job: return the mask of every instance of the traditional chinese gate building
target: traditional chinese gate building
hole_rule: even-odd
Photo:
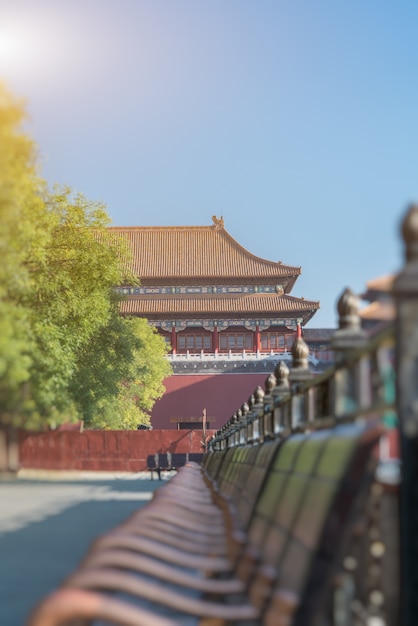
[[[123,285],[118,288],[127,297],[120,307],[123,314],[146,318],[170,344],[174,376],[164,382],[168,392],[156,405],[152,415],[153,428],[173,428],[180,418],[199,417],[205,407],[215,428],[221,425],[230,415],[211,416],[209,395],[216,394],[219,409],[219,393],[229,398],[228,406],[234,406],[230,385],[237,387],[236,394],[242,400],[245,382],[251,393],[255,381],[248,378],[250,374],[262,380],[274,367],[272,359],[285,358],[289,352],[298,327],[302,327],[313,317],[320,303],[289,295],[302,269],[256,257],[244,248],[225,230],[223,219],[213,218],[213,225],[200,227],[115,227],[110,230],[127,238],[132,250],[132,270],[140,281],[140,286]],[[208,394],[206,398],[200,377],[215,377],[207,387]],[[225,376],[232,373],[242,376],[241,384]],[[168,398],[173,392],[175,388],[177,401],[173,404],[174,397]],[[200,408],[193,408],[197,400]],[[181,410],[182,416],[174,414]]]

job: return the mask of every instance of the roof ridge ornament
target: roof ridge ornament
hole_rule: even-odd
[[[216,215],[213,215],[212,217],[213,223],[213,227],[211,227],[215,230],[220,230],[224,228],[224,220],[222,216],[219,218],[218,219]]]

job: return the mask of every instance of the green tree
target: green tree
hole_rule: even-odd
[[[22,297],[32,284],[31,272],[26,262],[28,253],[34,257],[43,240],[42,221],[43,204],[40,198],[44,185],[37,174],[36,161],[36,152],[34,144],[21,129],[25,116],[23,105],[9,93],[5,86],[0,83],[0,259],[0,420],[9,424],[16,416],[23,402],[22,390],[30,377],[30,368],[32,364],[31,353],[33,345],[29,310],[22,301]]]
[[[96,337],[96,341],[90,345],[84,356],[83,364],[74,381],[73,389],[86,421],[87,427],[121,430],[126,429],[135,429],[140,425],[150,425],[150,412],[155,402],[164,392],[163,379],[172,373],[171,366],[165,358],[168,349],[164,339],[142,318],[121,318],[118,313],[111,320],[108,326]],[[117,370],[109,365],[114,362],[118,358]]]
[[[111,295],[114,285],[122,281],[121,259],[119,253],[121,242],[109,237],[106,230],[109,220],[103,206],[88,201],[81,195],[73,196],[68,189],[46,195],[45,204],[48,220],[45,228],[48,233],[42,260],[27,259],[32,271],[36,277],[32,288],[26,295],[25,300],[31,312],[31,322],[35,347],[33,352],[30,382],[31,399],[33,404],[30,408],[32,415],[37,412],[40,417],[56,421],[58,412],[73,412],[73,396],[69,391],[70,382],[78,367],[78,361],[83,350],[101,329],[107,325],[112,314],[112,300]]]
[[[120,317],[114,286],[134,279],[123,275],[128,252],[126,243],[107,230],[109,219],[104,207],[64,188],[49,190],[37,171],[35,146],[22,130],[25,109],[0,85],[0,252],[2,261],[0,268],[0,423],[33,428],[78,417],[98,426],[99,413],[104,427],[111,423],[110,410],[122,416],[120,427],[131,428],[146,419],[152,404],[162,391],[162,380],[168,372],[164,343],[143,320],[127,320]]]
[[[138,342],[126,320],[120,316],[118,307],[119,299],[114,296],[111,315],[109,321],[94,336],[90,342],[82,347],[79,352],[77,368],[70,383],[70,391],[86,425],[92,424],[103,403],[117,397],[119,393],[119,386],[122,380],[128,380],[131,375],[132,363]]]

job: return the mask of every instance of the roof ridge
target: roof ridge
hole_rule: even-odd
[[[126,237],[129,241],[132,251],[132,271],[142,279],[160,277],[214,277],[214,278],[238,276],[243,277],[267,277],[279,280],[286,277],[289,281],[285,291],[290,290],[301,271],[301,267],[288,265],[278,261],[273,261],[253,254],[243,246],[225,229],[220,219],[211,226],[117,226],[109,227],[109,233]]]

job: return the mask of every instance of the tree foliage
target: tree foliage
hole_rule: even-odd
[[[31,328],[28,309],[22,305],[21,299],[32,283],[30,272],[26,262],[28,254],[36,248],[37,240],[42,241],[43,235],[37,220],[42,204],[40,197],[43,185],[37,175],[34,143],[21,130],[21,125],[24,119],[24,110],[22,104],[14,100],[3,86],[0,90],[0,252],[1,263],[0,268],[0,402],[4,412],[12,416],[16,413],[22,400],[21,390],[30,377],[32,341]]]
[[[79,403],[87,424],[95,428],[116,429],[132,429],[141,424],[150,425],[149,413],[155,402],[164,392],[162,380],[171,374],[171,367],[164,357],[167,352],[165,341],[144,319],[134,318],[122,319],[116,314],[97,337],[96,341],[91,343],[84,356],[83,365],[74,381]],[[112,365],[117,354],[125,357],[118,361],[117,369]]]
[[[90,201],[66,188],[49,189],[37,173],[35,145],[21,130],[25,110],[4,88],[0,87],[0,223],[0,252],[2,260],[0,272],[0,418],[2,422],[31,428],[82,417],[92,426],[133,428],[144,421],[154,401],[162,392],[161,379],[169,373],[165,358],[165,344],[143,320],[127,320],[119,316],[117,298],[113,287],[124,282],[124,260],[128,252],[125,244],[107,231],[109,219],[103,205]]]

